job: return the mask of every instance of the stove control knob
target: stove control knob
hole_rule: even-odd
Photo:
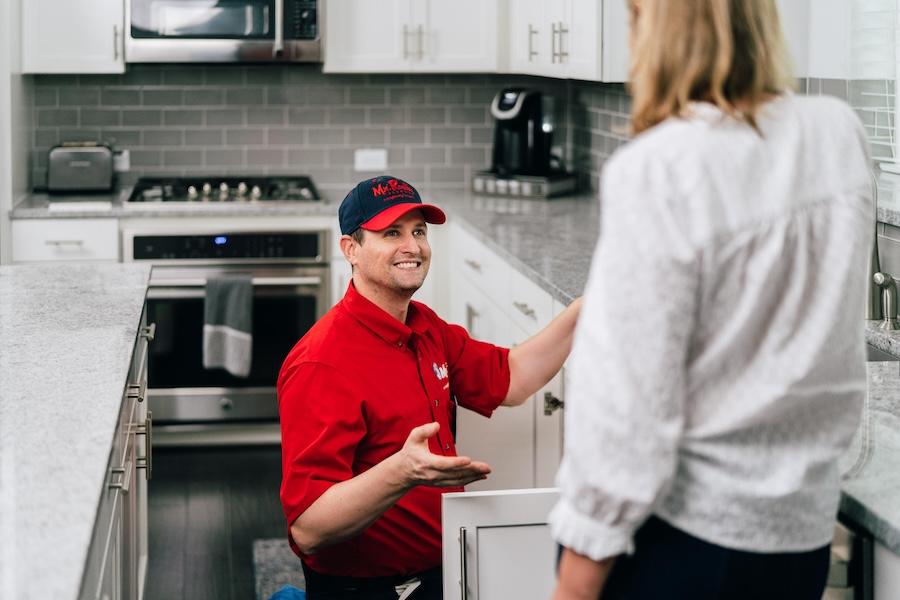
[[[188,187],[187,192],[187,196],[189,200],[194,200],[197,198],[198,194],[197,188],[192,185]]]
[[[257,200],[261,198],[262,194],[262,190],[261,189],[258,185],[254,185],[251,190],[251,197],[253,200]]]
[[[230,190],[228,184],[224,182],[221,182],[219,186],[219,193],[224,195],[228,194]]]
[[[304,186],[300,188],[299,192],[301,197],[306,200],[311,200],[313,199],[313,195],[310,189]]]
[[[212,187],[210,183],[206,182],[207,183],[204,183],[202,187],[202,191],[203,195],[207,196],[211,194],[212,190]]]
[[[247,184],[244,182],[240,182],[237,187],[237,195],[240,196],[244,196],[247,194],[248,188]]]

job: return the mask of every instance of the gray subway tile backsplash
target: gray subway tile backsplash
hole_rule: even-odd
[[[123,75],[35,75],[32,175],[35,186],[42,186],[46,173],[43,157],[51,146],[62,141],[85,140],[108,141],[131,151],[132,172],[119,179],[133,182],[138,176],[208,172],[275,173],[309,173],[319,185],[347,184],[368,175],[353,171],[353,152],[359,148],[384,147],[388,152],[388,172],[423,185],[468,185],[472,173],[489,165],[493,131],[489,102],[500,89],[516,85],[536,87],[556,98],[558,122],[554,142],[571,166],[585,171],[585,181],[595,181],[601,159],[628,137],[610,132],[611,123],[627,121],[620,108],[628,102],[622,86],[506,75],[322,74],[320,65],[130,65]]]

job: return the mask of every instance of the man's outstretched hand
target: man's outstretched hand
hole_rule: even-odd
[[[403,447],[398,454],[403,476],[410,486],[423,485],[441,487],[463,486],[474,481],[485,479],[491,470],[489,465],[463,456],[452,457],[433,454],[428,447],[428,440],[436,434],[440,427],[439,423],[433,422],[412,429]]]

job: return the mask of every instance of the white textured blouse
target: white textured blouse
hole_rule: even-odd
[[[604,167],[601,186],[601,230],[576,331],[567,384],[565,453],[557,479],[562,498],[551,513],[552,532],[559,543],[596,560],[633,551],[633,533],[651,514],[696,537],[727,548],[761,552],[805,551],[830,542],[839,500],[838,456],[847,448],[858,425],[865,392],[864,311],[874,220],[867,142],[859,120],[846,104],[831,97],[804,97],[788,94],[767,103],[758,120],[761,134],[706,103],[692,104],[689,118],[672,118],[644,133],[618,151]]]

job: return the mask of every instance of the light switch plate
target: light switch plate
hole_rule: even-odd
[[[387,168],[387,150],[383,148],[370,148],[368,149],[356,149],[354,155],[354,171],[385,171]]]

